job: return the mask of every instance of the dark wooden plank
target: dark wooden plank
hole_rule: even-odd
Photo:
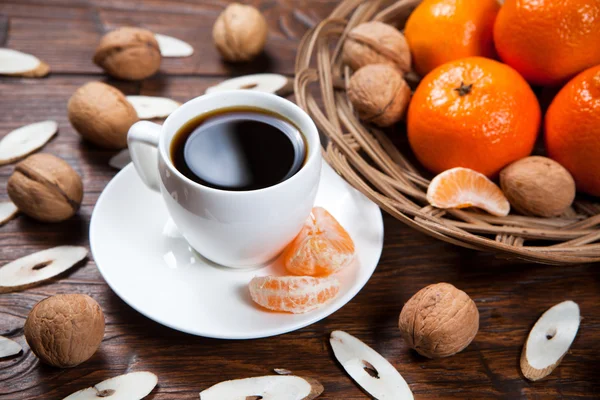
[[[289,368],[297,373],[318,378],[325,385],[324,399],[363,399],[367,397],[345,374],[332,357],[326,338],[332,330],[343,329],[367,342],[395,365],[409,383],[417,399],[546,399],[567,398],[590,399],[600,397],[600,384],[597,378],[600,367],[600,274],[597,266],[552,267],[498,259],[491,255],[458,248],[417,233],[389,216],[385,216],[385,240],[382,258],[374,276],[356,298],[329,318],[296,332],[272,338],[249,341],[226,341],[201,338],[179,333],[148,320],[123,303],[106,285],[92,260],[50,283],[23,292],[0,295],[0,333],[18,341],[26,349],[22,355],[0,362],[0,400],[59,399],[79,389],[130,370],[151,370],[159,376],[159,386],[148,399],[195,399],[199,391],[222,380],[270,373],[273,367]],[[89,59],[102,29],[131,21],[181,37],[198,46],[196,56],[188,60],[167,60],[158,76],[140,83],[106,80],[128,94],[162,95],[183,101],[202,94],[207,87],[223,79],[216,75],[245,72],[244,68],[228,71],[216,58],[206,34],[212,21],[227,2],[170,1],[127,1],[11,0],[0,3],[0,14],[10,16],[8,45],[47,58],[59,73],[44,79],[0,78],[0,136],[24,124],[50,118],[59,122],[60,132],[43,150],[65,158],[84,177],[85,195],[79,215],[61,224],[41,224],[22,216],[0,228],[0,265],[43,248],[63,244],[88,245],[89,219],[100,192],[116,172],[106,165],[114,153],[83,143],[66,120],[66,103],[75,89],[89,80],[105,79]],[[33,304],[52,294],[77,292],[90,294],[101,304],[106,316],[106,336],[99,350],[89,361],[74,369],[60,370],[42,365],[26,346],[22,326]],[[428,360],[409,350],[400,336],[396,323],[403,304],[424,285],[444,280],[470,293],[481,313],[480,330],[472,345],[456,356],[440,360]],[[557,370],[544,381],[533,383],[524,380],[519,371],[518,360],[527,332],[545,309],[567,298],[579,302],[584,319],[574,345]],[[333,1],[264,0],[254,2],[265,12],[274,33],[268,50],[275,60],[267,69],[291,73],[294,47],[306,26],[318,20],[332,8]],[[14,166],[0,166],[0,200],[7,199],[5,184]]]

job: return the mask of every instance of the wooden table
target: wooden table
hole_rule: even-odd
[[[600,269],[593,265],[554,267],[504,260],[445,244],[416,232],[385,215],[385,245],[378,269],[364,289],[346,306],[327,319],[299,331],[273,338],[249,341],[212,340],[183,334],[146,319],[121,301],[103,280],[92,260],[55,281],[18,293],[0,295],[0,334],[14,339],[24,346],[24,354],[0,362],[0,398],[8,400],[27,399],[59,399],[75,391],[126,371],[149,370],[159,375],[159,385],[148,399],[197,399],[199,391],[223,380],[269,374],[276,366],[319,379],[325,387],[324,399],[363,399],[367,397],[345,374],[333,357],[327,341],[329,332],[339,328],[359,337],[393,363],[408,382],[417,399],[600,398]],[[59,121],[60,135],[42,150],[63,157],[84,177],[85,195],[80,214],[61,224],[42,224],[22,216],[0,228],[0,265],[40,249],[63,244],[88,245],[89,220],[97,197],[116,172],[107,165],[114,152],[104,151],[81,141],[66,119],[66,103],[76,88],[91,80],[105,80],[129,94],[162,95],[183,101],[202,94],[206,88],[231,75],[269,71],[292,75],[296,45],[307,29],[327,15],[337,3],[332,0],[252,0],[269,19],[270,33],[265,55],[252,64],[236,66],[222,64],[211,42],[211,26],[227,1],[162,0],[1,0],[0,5],[0,45],[35,54],[50,64],[53,72],[47,79],[0,78],[0,136],[21,125],[47,119]],[[42,365],[27,347],[22,328],[29,310],[40,300],[57,293],[87,293],[98,301],[106,314],[106,334],[100,349],[90,360],[76,368],[61,370]],[[396,319],[405,301],[426,284],[447,281],[471,294],[480,311],[480,331],[472,344],[463,352],[448,359],[428,360],[409,350],[399,335]],[[192,58],[163,60],[160,74],[142,82],[122,82],[106,78],[90,59],[102,33],[122,25],[140,26],[184,39],[196,48]],[[557,371],[537,384],[526,381],[519,372],[518,361],[527,332],[545,309],[568,298],[579,303],[584,318],[574,344]],[[0,167],[0,200],[7,199],[5,185],[13,166]]]

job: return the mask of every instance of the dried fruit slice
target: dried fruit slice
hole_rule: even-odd
[[[187,57],[191,56],[194,52],[193,47],[187,43],[179,39],[169,36],[161,34],[155,33],[154,35],[159,47],[160,52],[162,57]]]
[[[457,167],[443,172],[435,177],[431,182],[428,188],[427,195],[427,199],[430,204],[439,208],[456,208],[477,207],[497,216],[507,216],[510,210],[510,204],[498,186],[491,181],[483,174],[467,168]]]
[[[48,120],[27,125],[14,130],[9,133],[0,140],[0,165],[11,163],[20,159],[40,149],[57,133],[58,125],[55,121]]]
[[[127,100],[134,108],[137,114],[139,119],[166,118],[181,105],[180,103],[171,99],[163,97],[145,96],[126,96]]]
[[[249,288],[252,299],[258,304],[268,309],[276,311],[284,311],[294,313],[303,313],[314,310],[331,300],[338,294],[340,287],[339,280],[332,278],[323,278],[287,276],[281,277],[269,276],[253,278],[249,284]]]
[[[12,219],[17,215],[19,210],[18,209],[15,204],[11,201],[0,202],[0,226],[3,225]]]
[[[290,370],[282,368],[274,368],[273,370],[276,374],[281,375],[290,375],[293,373]]]
[[[17,354],[22,351],[22,347],[16,342],[12,340],[2,336],[0,336],[0,358],[12,356]]]
[[[88,252],[85,247],[77,246],[59,246],[52,248],[37,252],[13,261],[0,268],[0,293],[16,291],[30,287],[52,278],[64,272],[85,258]]]
[[[541,379],[547,376],[558,366],[569,349],[576,336],[581,321],[579,307],[574,301],[565,301],[548,309],[538,320],[530,332],[522,352],[520,364],[523,375],[528,379],[534,381]]]
[[[289,244],[284,253],[283,258],[284,265],[289,272],[296,275],[325,276],[336,272],[350,264],[354,259],[355,246],[352,238],[333,216],[321,207],[314,207],[303,228],[294,240]]]
[[[324,390],[323,386],[317,381],[313,379],[289,375],[270,375],[266,376],[232,380],[219,383],[205,390],[200,393],[200,400],[232,400],[237,399],[288,400],[311,400],[317,398]]]
[[[4,48],[0,48],[0,75],[4,75],[28,77],[41,77],[45,76],[49,73],[50,69],[48,65],[32,55],[11,49]]]
[[[106,398],[112,400],[139,400],[144,398],[153,390],[159,380],[156,375],[150,372],[144,371],[138,371],[125,374],[105,380],[91,387],[73,393],[62,400],[97,400],[100,398]]]
[[[264,74],[255,74],[243,76],[226,80],[214,86],[210,87],[206,90],[206,94],[210,93],[223,91],[244,89],[272,93],[282,96],[290,93],[293,89],[293,83],[286,77],[282,75],[266,73]]]
[[[335,331],[331,333],[330,342],[335,356],[346,371],[363,389],[376,399],[381,400],[391,399],[396,400],[405,400],[413,399],[413,395],[407,383],[396,369],[384,358],[378,353],[358,339],[348,333],[341,331]]]
[[[123,168],[132,161],[131,160],[130,154],[128,149],[123,149],[125,150],[122,150],[114,156],[109,160],[109,166],[119,170]]]

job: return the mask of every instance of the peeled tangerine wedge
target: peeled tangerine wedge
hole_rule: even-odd
[[[88,252],[85,247],[77,246],[60,246],[34,253],[11,262],[1,267],[0,268],[0,293],[16,291],[30,287],[52,278],[64,272],[75,265],[86,257]]]
[[[355,337],[343,331],[335,331],[331,333],[330,341],[335,357],[346,371],[365,391],[378,400],[412,400],[413,396],[412,392],[406,382],[400,374],[387,360],[374,350]]]
[[[521,356],[520,364],[523,375],[529,380],[536,381],[549,375],[560,363],[568,351],[577,334],[580,323],[580,312],[579,307],[574,301],[565,301],[548,309],[538,320],[530,332]]]
[[[303,313],[314,310],[331,300],[338,294],[340,287],[339,281],[334,278],[317,278],[305,276],[286,276],[282,277],[266,276],[266,277],[254,277],[249,284],[249,288],[252,299],[258,304],[268,309],[276,311],[283,311],[293,313]]]
[[[458,208],[475,207],[480,208],[495,216],[507,216],[510,210],[510,205],[500,188],[491,181],[483,174],[467,168],[458,167],[443,172],[435,177],[431,182],[427,191],[427,199],[430,204],[438,208],[446,209],[451,208]]]
[[[139,400],[144,398],[153,390],[159,380],[156,375],[152,373],[143,371],[132,372],[105,380],[92,387],[87,388],[74,393],[62,400],[97,400],[101,398],[111,400]]]
[[[286,249],[283,256],[284,265],[289,272],[296,275],[326,276],[336,272],[350,264],[354,260],[355,247],[352,238],[333,216],[322,207],[314,207],[304,226],[298,235]]]
[[[12,356],[17,354],[22,351],[22,347],[16,342],[12,340],[2,336],[0,336],[0,358]]]
[[[289,375],[271,375],[242,379],[232,380],[219,383],[205,390],[200,393],[200,400],[242,400],[251,399],[274,400],[312,400],[319,396],[324,390],[323,386],[317,381],[313,379]]]

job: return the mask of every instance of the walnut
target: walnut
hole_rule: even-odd
[[[469,345],[477,333],[479,326],[479,315],[476,305],[466,293],[447,283],[438,283],[426,287],[417,292],[404,306],[399,317],[399,325],[401,334],[408,344],[412,348],[422,355],[429,358],[439,358],[453,355],[461,351]]]
[[[110,75],[119,79],[134,80],[142,80],[156,73],[160,67],[161,59],[161,55],[158,43],[155,38],[153,33],[145,29],[129,27],[123,27],[107,33],[102,38],[97,48],[93,58],[94,63],[101,67]]]
[[[370,122],[382,127],[386,127],[394,124],[404,117],[411,95],[411,90],[399,71],[394,66],[387,64],[371,64],[361,68],[352,75],[347,90],[347,95],[355,110],[363,121]]]
[[[215,23],[213,29],[213,40],[218,50],[224,59],[231,62],[248,61],[256,57],[263,49],[267,40],[268,26],[266,20],[259,10],[252,6],[236,3],[232,3],[220,14]]]
[[[68,116],[72,125],[81,136],[100,147],[111,149],[119,149],[127,146],[127,136],[129,128],[138,120],[138,116],[134,108],[120,91],[113,87],[100,82],[90,82],[81,87],[73,94],[68,103]]]
[[[563,214],[571,205],[575,197],[576,189],[574,179],[565,168],[555,161],[545,157],[537,156],[530,156],[517,161],[504,168],[500,174],[500,184],[503,191],[513,208],[526,215],[531,215],[543,217],[554,217]]]
[[[59,294],[47,298],[36,304],[30,312],[25,323],[24,330],[25,337],[31,349],[42,362],[60,368],[74,367],[89,359],[97,350],[104,336],[105,322],[102,310],[98,303],[88,295],[80,294]]]
[[[17,164],[13,173],[7,182],[7,192],[13,203],[25,214],[35,219],[45,222],[58,222],[68,219],[76,213],[81,203],[83,196],[83,186],[81,178],[77,173],[67,162],[51,154],[39,153],[30,156]]]
[[[350,66],[353,70],[357,70],[365,65],[382,63],[394,65],[401,71],[405,73],[411,70],[411,56],[408,44],[403,34],[391,25],[376,21],[362,23],[350,31],[343,47],[343,56],[344,62]]]

